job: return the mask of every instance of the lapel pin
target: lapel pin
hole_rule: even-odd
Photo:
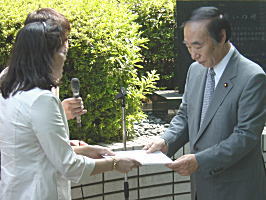
[[[228,87],[228,83],[224,83],[224,86],[225,88]]]

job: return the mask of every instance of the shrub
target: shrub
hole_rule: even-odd
[[[139,16],[134,21],[141,25],[140,31],[142,31],[142,36],[149,40],[145,47],[141,47],[141,52],[140,52],[143,56],[143,61],[139,64],[143,66],[143,69],[139,70],[139,73],[143,75],[148,71],[155,70],[160,74],[160,80],[157,85],[162,88],[172,89],[176,89],[176,85],[173,81],[175,67],[174,41],[175,21],[175,6],[176,0],[119,0],[129,5],[131,10]]]
[[[141,27],[135,22],[138,16],[130,11],[127,4],[121,4],[113,0],[56,0],[52,1],[46,0],[34,0],[12,1],[4,0],[0,9],[1,14],[0,19],[0,25],[1,29],[0,36],[1,40],[0,47],[0,66],[3,68],[6,64],[7,58],[16,33],[23,24],[27,14],[41,7],[52,7],[66,16],[70,21],[72,25],[72,29],[69,39],[70,46],[67,59],[64,70],[65,71],[60,90],[61,99],[72,96],[69,85],[71,77],[76,77],[80,79],[81,85],[81,95],[88,113],[82,117],[83,127],[78,129],[74,121],[70,122],[71,137],[83,139],[89,142],[104,142],[113,141],[121,139],[121,102],[114,100],[121,86],[125,87],[128,91],[126,109],[128,130],[131,135],[132,122],[143,118],[144,114],[141,109],[141,100],[145,94],[150,93],[155,88],[155,83],[159,78],[155,71],[151,71],[138,77],[139,64],[142,60],[140,52],[140,47],[144,47],[147,40],[141,37],[139,29]]]

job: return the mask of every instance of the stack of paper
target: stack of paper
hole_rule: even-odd
[[[115,156],[126,157],[131,158],[136,160],[142,164],[143,165],[163,164],[168,164],[173,162],[172,160],[160,151],[158,151],[151,153],[147,153],[146,150],[131,150],[129,151],[119,151],[113,152],[117,155]],[[105,157],[107,157],[106,155]]]

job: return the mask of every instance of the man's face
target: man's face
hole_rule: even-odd
[[[209,34],[207,30],[206,26],[208,22],[207,20],[201,20],[203,21],[189,22],[187,23],[184,28],[184,43],[188,49],[192,59],[196,61],[206,67],[212,67],[219,63],[223,56],[224,56],[222,52],[223,48],[224,40],[220,43],[216,42]]]

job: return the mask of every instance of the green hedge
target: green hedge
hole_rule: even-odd
[[[139,74],[144,75],[147,71],[156,70],[160,75],[160,81],[158,81],[158,86],[161,88],[176,89],[176,83],[174,83],[175,57],[174,50],[174,34],[176,21],[175,20],[175,10],[176,0],[120,0],[118,1],[123,2],[129,5],[131,10],[138,15],[136,22],[141,25],[140,31],[142,32],[142,36],[148,39],[146,46],[141,48],[141,53],[143,56],[143,61],[141,64],[143,67],[143,69],[139,70]]]
[[[22,26],[27,14],[41,7],[51,7],[62,13],[70,20],[72,27],[70,38],[70,47],[65,67],[65,73],[60,90],[61,99],[71,96],[69,85],[71,77],[78,77],[81,82],[81,93],[89,113],[82,117],[83,126],[80,130],[76,128],[74,121],[70,122],[71,137],[76,138],[85,138],[89,142],[104,142],[117,140],[121,139],[121,103],[114,98],[119,91],[120,86],[126,87],[129,94],[127,98],[127,127],[132,136],[132,123],[144,117],[141,107],[141,100],[154,89],[159,77],[155,70],[160,74],[159,87],[174,88],[172,82],[174,74],[174,47],[173,43],[174,33],[174,0],[65,0],[56,0],[52,1],[46,0],[26,0],[10,1],[6,0],[1,1],[0,16],[0,69],[6,66],[8,56],[16,33]]]
[[[140,76],[138,75],[139,65],[142,61],[140,51],[147,41],[141,35],[139,30],[140,26],[136,23],[137,15],[132,12],[127,4],[123,4],[110,0],[56,0],[52,1],[46,0],[29,0],[15,1],[5,0],[1,1],[0,16],[0,67],[3,69],[6,65],[8,56],[16,33],[22,26],[27,14],[41,7],[50,7],[55,9],[65,15],[70,21],[72,25],[71,33],[69,38],[70,46],[67,59],[64,70],[65,71],[60,90],[60,95],[61,99],[72,96],[69,85],[72,77],[79,77],[81,84],[81,95],[88,113],[82,117],[83,125],[81,129],[77,128],[74,120],[70,122],[71,137],[83,139],[90,143],[116,141],[122,139],[121,118],[121,102],[114,99],[121,86],[127,88],[128,92],[126,108],[127,128],[131,137],[133,133],[131,132],[133,122],[142,118],[145,116],[141,109],[141,100],[155,88],[156,81],[160,78],[155,71],[148,72]]]

